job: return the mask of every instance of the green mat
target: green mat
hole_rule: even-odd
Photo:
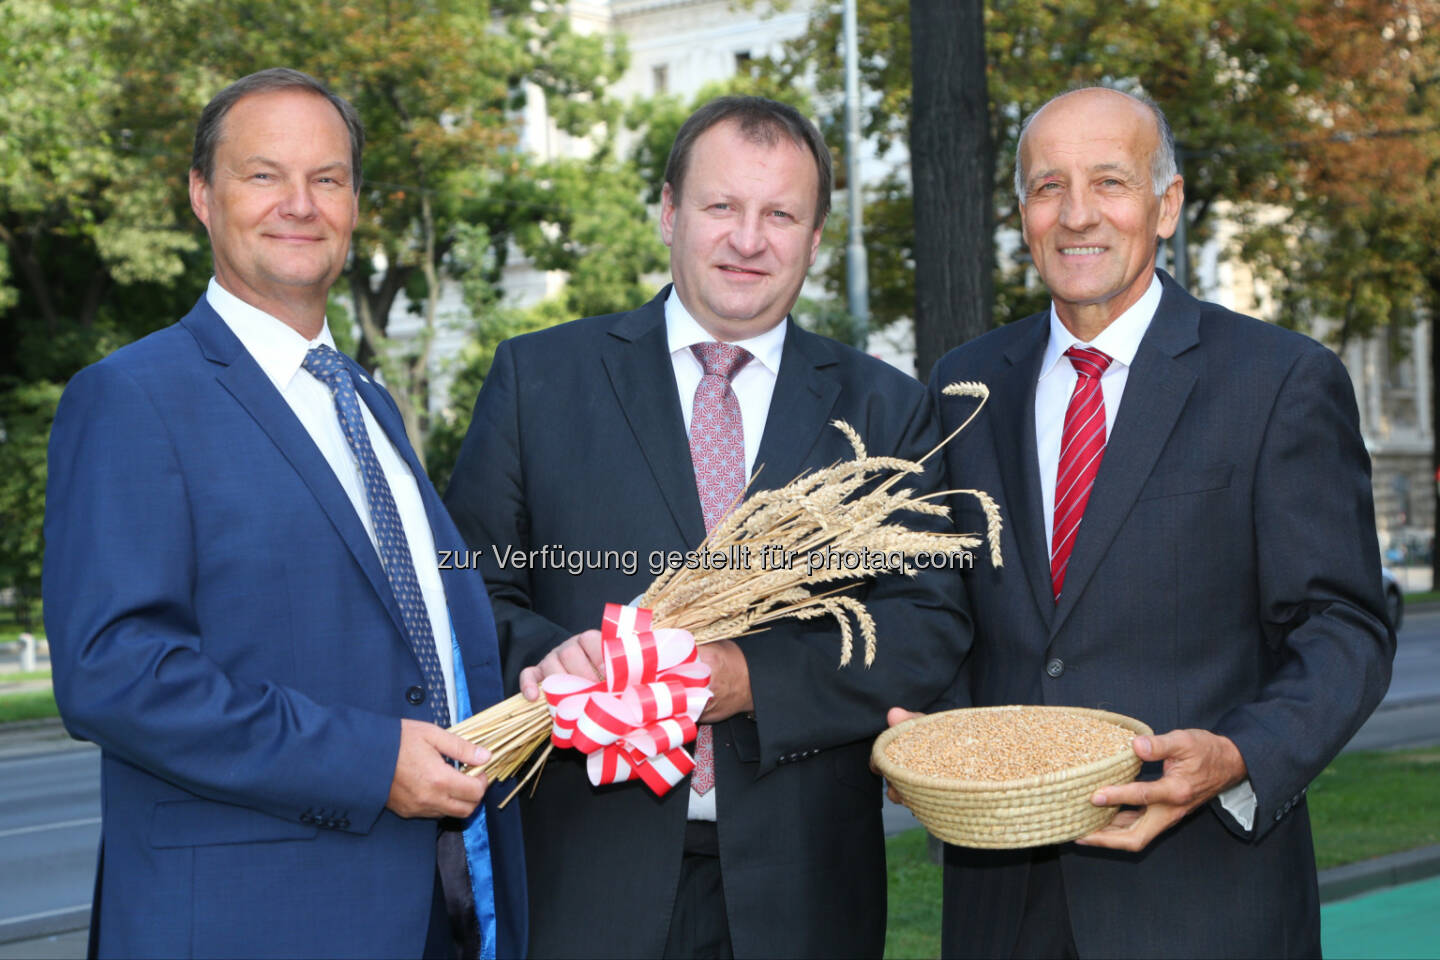
[[[1330,960],[1349,958],[1433,958],[1440,956],[1440,876],[1425,880],[1383,889],[1351,899],[1321,906],[1323,955]]]

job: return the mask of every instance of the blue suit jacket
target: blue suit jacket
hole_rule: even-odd
[[[50,445],[44,598],[57,701],[70,732],[101,745],[103,825],[91,944],[103,955],[419,956],[425,940],[435,872],[436,823],[403,819],[385,809],[398,751],[401,717],[429,720],[431,707],[408,702],[407,689],[424,684],[419,666],[404,640],[399,609],[362,523],[322,454],[252,357],[203,298],[181,322],[120,350],[72,378],[58,409]],[[479,576],[455,570],[442,576],[475,710],[501,698],[501,683],[491,611]],[[526,924],[522,854],[516,812],[496,810],[497,788],[487,798],[501,955],[523,955]],[[414,456],[392,398],[361,375],[356,388],[417,478],[438,551],[464,544]]]
[[[1194,299],[1162,273],[1164,296],[1136,354],[1101,466],[1080,526],[1059,603],[1051,592],[1035,434],[1035,388],[1049,329],[1048,311],[1001,328],[948,353],[936,367],[931,384],[945,431],[971,415],[974,400],[938,396],[945,383],[979,379],[991,388],[991,402],[945,452],[950,485],[983,488],[997,499],[1005,516],[1003,569],[980,565],[964,573],[976,629],[965,681],[952,692],[957,704],[1035,703],[1097,707],[1137,717],[1159,732],[1196,727],[1229,736],[1242,752],[1257,801],[1253,830],[1244,832],[1214,799],[1137,854],[1062,845],[1059,858],[1074,941],[1081,956],[1307,956],[1319,954],[1318,893],[1305,790],[1375,708],[1388,684],[1396,640],[1384,621],[1369,472],[1349,377],[1335,355],[1310,339]],[[1008,955],[1020,931],[1031,853],[948,849],[943,954],[950,957]],[[981,519],[962,498],[954,503],[961,529]]]

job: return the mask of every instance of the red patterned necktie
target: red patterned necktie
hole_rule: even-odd
[[[743,491],[746,481],[743,428],[738,398],[731,385],[731,379],[753,357],[747,350],[730,344],[712,342],[692,345],[691,350],[700,362],[704,372],[694,397],[690,430],[690,452],[707,534],[718,524]],[[699,727],[695,755],[696,767],[692,776],[692,789],[703,797],[714,785],[713,731],[709,724]]]
[[[1053,592],[1057,603],[1061,594],[1076,535],[1101,462],[1106,444],[1106,417],[1101,377],[1113,359],[1097,349],[1073,346],[1065,352],[1077,374],[1077,380],[1065,414],[1056,482],[1052,531],[1051,570]]]

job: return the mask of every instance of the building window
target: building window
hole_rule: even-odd
[[[751,73],[752,53],[748,50],[743,51],[737,51],[735,54],[735,70],[737,74],[743,74],[747,75]]]
[[[654,95],[662,95],[668,92],[668,64],[660,64],[652,67],[653,90]]]

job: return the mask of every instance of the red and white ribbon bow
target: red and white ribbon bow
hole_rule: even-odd
[[[587,754],[587,769],[592,785],[616,783],[638,777],[660,796],[693,771],[695,762],[682,745],[696,738],[698,718],[712,694],[708,687],[710,668],[699,661],[693,636],[686,630],[651,629],[652,611],[637,607],[607,603],[602,626],[602,649],[606,678],[597,683],[569,674],[552,674],[541,683],[553,720],[552,741],[558,747],[573,747]]]

